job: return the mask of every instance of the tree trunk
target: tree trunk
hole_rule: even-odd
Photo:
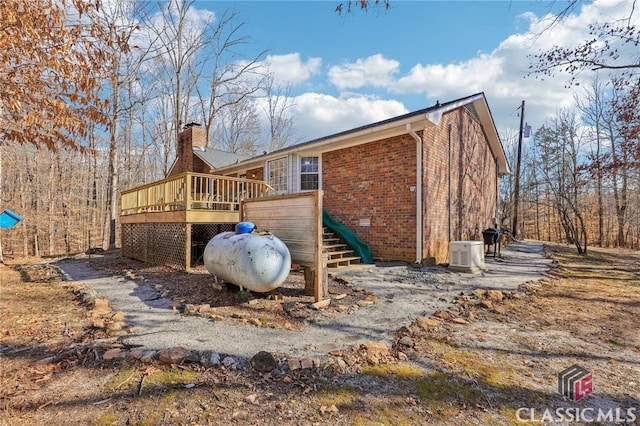
[[[55,200],[56,198],[54,192],[55,184],[54,186],[55,170],[55,163],[52,157],[50,164],[50,169],[49,180],[50,184],[48,194],[48,231],[48,255],[51,256],[55,253],[55,227],[54,214],[56,205]]]
[[[599,246],[603,248],[604,232],[604,209],[602,188],[603,182],[603,174],[601,160],[600,156],[601,144],[599,126],[596,126],[596,132],[597,144],[596,151],[597,173],[597,177],[596,188],[597,192],[598,214],[598,238]]]
[[[2,149],[0,149],[0,211],[2,211],[2,207],[1,203],[3,202],[2,197],[4,193],[3,190],[3,185],[2,164]],[[2,233],[0,229],[0,264],[4,264],[3,254],[2,243]]]
[[[116,248],[116,232],[118,184],[117,164],[118,158],[119,120],[119,106],[120,87],[117,75],[112,77],[111,110],[111,118],[109,147],[108,170],[107,174],[108,188],[106,196],[106,200],[108,223],[107,231],[108,237],[107,249],[111,250]]]
[[[108,173],[107,177],[108,181],[107,203],[108,209],[108,249],[115,249],[116,245],[117,194],[118,178],[116,171],[117,155],[116,139],[114,130],[110,143],[109,154],[109,160]]]

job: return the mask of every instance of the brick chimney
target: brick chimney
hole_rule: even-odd
[[[177,169],[176,173],[193,172],[194,165],[193,162],[193,146],[205,148],[206,146],[206,131],[197,123],[188,123],[183,130],[178,136],[177,147]]]

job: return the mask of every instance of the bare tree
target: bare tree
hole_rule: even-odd
[[[628,15],[618,19],[610,18],[609,22],[600,22],[593,24],[589,24],[589,38],[572,47],[555,46],[548,50],[531,57],[533,61],[530,67],[530,74],[537,75],[553,75],[560,70],[567,72],[571,75],[571,83],[575,83],[579,74],[583,71],[614,70],[623,72],[626,77],[630,77],[640,70],[640,55],[627,56],[626,48],[636,49],[640,44],[640,33],[632,21],[634,16],[637,12],[635,6],[637,1],[633,0],[630,4]],[[581,1],[573,0],[556,16],[556,18],[547,29],[553,32],[553,25],[563,20],[570,14]]]
[[[500,180],[500,190],[502,197],[501,204],[501,215],[500,213],[501,227],[504,228],[506,223],[511,223],[511,219],[513,214],[515,183],[515,177],[512,173]],[[507,162],[512,165],[516,164],[518,135],[517,131],[510,130],[503,134],[502,142],[504,146],[507,159]]]
[[[163,176],[167,174],[171,165],[171,162],[175,156],[175,145],[176,141],[174,127],[175,121],[173,103],[173,93],[172,74],[167,75],[168,66],[164,66],[165,59],[161,56],[155,56],[151,62],[150,69],[144,75],[144,82],[149,89],[155,93],[154,97],[150,99],[146,106],[149,112],[147,116],[149,120],[152,124],[149,130],[150,134],[150,138],[153,142],[152,147],[156,159],[160,164]]]
[[[599,22],[589,25],[589,37],[573,46],[555,46],[532,57],[529,74],[541,78],[554,75],[560,71],[570,73],[569,85],[576,85],[580,83],[579,77],[601,71],[609,73],[608,87],[613,94],[609,100],[598,99],[600,111],[591,110],[586,119],[593,121],[593,113],[599,115],[596,146],[596,152],[592,154],[593,171],[603,171],[601,176],[596,175],[600,217],[606,211],[604,186],[610,181],[613,194],[617,227],[616,244],[624,247],[629,206],[629,187],[636,188],[639,184],[637,177],[640,166],[640,72],[640,55],[636,54],[640,42],[640,32],[635,22],[637,14],[636,0],[622,4],[617,17],[606,16]],[[544,31],[555,31],[555,25],[565,20],[582,3],[578,0],[571,0]],[[604,137],[609,144],[609,153],[603,153]],[[602,231],[605,226],[603,219],[597,225]]]
[[[139,30],[140,7],[143,2],[82,2],[78,1],[44,2],[37,0],[32,2],[12,1],[0,3],[0,25],[3,29],[0,40],[9,35],[11,43],[0,54],[0,67],[23,82],[22,97],[17,98],[21,108],[4,108],[0,114],[3,150],[6,145],[11,168],[1,173],[12,176],[11,188],[1,188],[12,195],[15,205],[25,215],[22,224],[13,234],[20,235],[23,254],[71,252],[91,244],[91,238],[99,216],[111,221],[109,241],[115,246],[115,221],[118,215],[118,150],[122,139],[120,129],[130,121],[121,114],[133,105],[120,102],[130,98],[130,84],[140,62],[140,49],[131,50],[131,36]],[[4,126],[5,120],[13,120],[10,115],[19,111],[25,121],[19,137],[14,137],[11,125]],[[110,143],[104,148],[95,135],[99,124],[106,124]],[[25,144],[24,135],[30,143],[48,147],[52,152],[19,148],[15,144]],[[13,90],[8,80],[0,91],[3,95]],[[101,94],[109,98],[109,103],[101,102]],[[124,137],[131,139],[128,127]],[[107,152],[110,157],[105,160],[101,154]],[[99,238],[103,232],[98,232],[93,241]],[[15,241],[8,245],[14,250]],[[30,131],[39,133],[30,137]],[[21,31],[29,36],[20,36]]]
[[[90,201],[93,196],[93,188],[91,161],[92,153],[89,149],[80,151],[57,146],[55,150],[38,150],[31,146],[25,146],[12,142],[3,146],[3,198],[6,202],[6,206],[21,214],[23,218],[20,224],[8,232],[3,233],[3,245],[9,252],[23,256],[55,255],[62,253],[73,253],[87,249],[90,242],[90,233],[94,224],[90,221],[95,207]],[[98,187],[104,186],[104,179],[99,177]]]
[[[160,63],[167,66],[170,78],[169,82],[172,89],[169,93],[173,105],[173,116],[172,125],[174,136],[174,141],[178,141],[178,135],[183,124],[187,124],[185,114],[189,100],[185,88],[194,89],[194,84],[187,84],[189,68],[189,64],[196,60],[196,56],[208,42],[210,27],[213,21],[213,14],[195,14],[192,8],[194,1],[170,0],[166,2],[158,2],[162,19],[153,23],[151,28],[158,38],[160,45],[162,59]]]
[[[206,51],[198,65],[198,78],[207,83],[194,87],[197,93],[201,116],[206,135],[206,142],[208,146],[212,145],[210,137],[219,111],[238,103],[244,102],[245,98],[252,97],[259,91],[265,78],[262,61],[265,51],[260,52],[249,60],[245,59],[239,52],[240,47],[249,43],[251,39],[241,34],[244,24],[236,24],[237,13],[227,9],[220,17],[211,29],[212,33],[207,40]]]
[[[3,155],[2,147],[0,147],[0,212],[2,212],[2,203],[6,202],[5,198],[5,194],[3,186],[3,176],[2,171]],[[1,228],[0,230],[0,265],[4,263],[3,252],[2,247]],[[1,110],[0,112],[1,115]],[[0,108],[1,109],[1,105]]]
[[[579,159],[579,155],[583,141],[578,120],[574,112],[562,109],[551,122],[543,126],[536,134],[536,143],[540,155],[539,168],[539,174],[550,190],[553,204],[560,220],[567,242],[574,244],[580,254],[586,254],[588,241],[587,229],[580,198],[586,182]]]
[[[109,137],[108,160],[108,189],[106,202],[109,207],[108,211],[107,226],[105,234],[108,240],[105,245],[110,249],[116,248],[116,223],[119,215],[118,206],[118,185],[119,146],[123,121],[122,114],[133,106],[123,103],[123,91],[131,95],[130,88],[145,58],[149,47],[144,50],[140,49],[131,50],[133,37],[140,31],[139,19],[145,16],[146,3],[141,1],[118,0],[104,5],[100,12],[93,15],[95,20],[100,22],[107,30],[104,42],[105,60],[105,76],[109,98],[108,127]]]
[[[592,73],[603,70],[609,73],[611,86],[617,93],[614,114],[629,124],[628,133],[637,139],[639,132],[640,112],[638,108],[638,101],[640,97],[640,56],[637,52],[640,42],[640,29],[633,23],[638,13],[635,0],[624,4],[620,11],[621,15],[616,18],[608,17],[602,21],[589,25],[589,35],[587,39],[569,47],[556,45],[550,49],[531,56],[530,75],[541,78],[554,75],[561,71],[570,74],[569,85],[580,85],[579,77],[586,73]],[[554,25],[568,17],[581,1],[571,0],[563,11],[558,14],[547,30],[554,31]],[[640,150],[636,144],[636,150]]]
[[[391,8],[391,0],[348,0],[345,2],[341,3],[336,6],[335,11],[340,15],[344,13],[349,14],[353,13],[357,10],[366,11],[372,9],[372,8],[377,9],[384,8],[382,9],[387,10]]]
[[[575,95],[576,104],[582,115],[582,119],[585,124],[591,127],[590,138],[596,146],[592,146],[591,152],[589,156],[590,163],[587,170],[596,181],[596,191],[598,218],[598,245],[602,246],[605,238],[604,223],[603,181],[605,172],[603,161],[603,144],[605,143],[604,126],[606,103],[604,89],[600,81],[596,78],[589,89],[583,91],[582,97]]]
[[[255,155],[258,148],[258,140],[260,133],[260,128],[259,119],[255,102],[250,98],[243,98],[241,102],[230,103],[225,109],[221,110],[217,121],[217,125],[215,133],[218,147],[225,151],[247,155]]]
[[[285,147],[295,143],[293,120],[289,111],[293,105],[293,101],[291,95],[291,86],[280,83],[276,83],[274,76],[270,75],[265,82],[266,107],[263,107],[269,124],[269,130],[267,151],[271,152]]]
[[[629,206],[629,182],[633,175],[633,171],[638,172],[638,150],[639,144],[637,131],[628,131],[627,121],[624,117],[625,108],[619,108],[619,104],[628,102],[627,95],[616,90],[610,102],[611,110],[605,121],[605,127],[610,144],[609,156],[605,160],[605,166],[612,186],[617,224],[617,246],[625,247],[625,231],[626,217]]]

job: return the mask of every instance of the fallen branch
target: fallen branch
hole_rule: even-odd
[[[53,403],[55,401],[49,401],[41,405],[36,409],[39,410],[40,410]]]
[[[39,349],[45,346],[47,344],[45,343],[40,343],[32,345],[16,349],[13,350],[6,353],[8,355],[13,355],[18,354],[23,352],[27,352],[32,350]]]
[[[144,381],[146,377],[146,374],[144,374],[141,379],[139,383],[138,390],[138,395],[139,397],[142,393]]]
[[[112,389],[115,390],[116,390],[127,382],[133,377],[136,372],[137,371],[133,371],[126,379]]]

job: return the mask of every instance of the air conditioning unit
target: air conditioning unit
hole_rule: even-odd
[[[450,269],[458,271],[475,273],[480,271],[485,270],[484,245],[483,241],[451,241],[449,244],[449,255],[450,259],[449,264]]]

